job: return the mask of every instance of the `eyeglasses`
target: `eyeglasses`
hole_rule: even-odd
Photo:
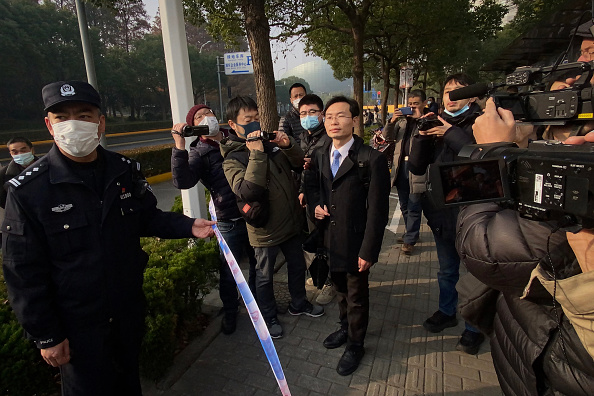
[[[206,116],[214,115],[215,114],[211,111],[213,110],[208,109],[205,113],[199,114],[195,114],[194,118],[195,120],[199,120]]]
[[[304,117],[308,115],[310,116],[314,116],[319,113],[321,112],[321,110],[311,109],[310,110],[306,112],[307,111],[302,111],[299,113],[301,117]]]
[[[585,50],[581,50],[580,53],[581,57],[588,58],[586,59],[593,60],[594,58],[594,48],[589,48]]]
[[[325,118],[325,122],[332,122],[335,120],[339,122],[343,122],[344,120],[354,118],[341,114],[336,116],[330,115],[331,116],[326,115]]]

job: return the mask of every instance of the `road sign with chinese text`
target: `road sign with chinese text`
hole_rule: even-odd
[[[251,54],[250,52],[237,52],[233,53],[225,53],[224,55],[225,75],[249,74],[253,74],[253,66]]]

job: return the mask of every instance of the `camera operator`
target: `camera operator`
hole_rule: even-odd
[[[409,170],[415,175],[423,175],[423,180],[426,180],[426,170],[430,163],[454,161],[463,146],[474,143],[471,127],[480,113],[480,108],[475,102],[476,98],[453,101],[448,97],[450,91],[470,85],[474,83],[470,77],[464,74],[455,74],[446,78],[443,97],[444,111],[439,119],[443,125],[434,127],[425,131],[419,131],[419,135],[413,136],[409,160]],[[460,258],[455,245],[455,233],[458,208],[436,209],[425,196],[421,201],[423,211],[434,236],[439,264],[438,280],[439,288],[439,306],[437,311],[423,323],[424,328],[433,333],[441,332],[446,328],[456,326],[458,322],[456,317],[458,298],[456,287],[459,277]],[[457,348],[469,354],[477,354],[484,337],[477,329],[467,323],[459,341]],[[413,188],[420,183],[413,183]],[[426,191],[411,191],[415,193]],[[433,115],[429,112],[426,116]]]
[[[574,234],[557,231],[552,225],[521,218],[517,212],[492,203],[469,205],[461,210],[458,220],[457,248],[468,271],[488,288],[480,288],[469,274],[458,283],[461,289],[468,289],[464,284],[473,282],[474,291],[460,300],[472,300],[467,310],[463,309],[463,316],[489,333],[493,360],[502,390],[507,395],[544,394],[589,395],[594,393],[594,371],[592,326],[594,322],[592,303],[594,295],[591,288],[592,248],[594,244],[594,236],[589,229]],[[496,107],[491,98],[487,103],[485,114],[477,119],[474,129],[475,140],[480,144],[514,140],[516,135],[513,117],[510,111]],[[568,138],[565,143],[577,144],[594,141],[594,133],[585,136]]]
[[[172,129],[172,135],[176,145],[172,150],[171,164],[174,187],[181,189],[188,189],[200,182],[208,189],[214,202],[217,217],[218,227],[238,263],[246,253],[249,260],[249,278],[248,283],[255,296],[255,269],[256,261],[253,249],[249,242],[245,220],[243,219],[235,202],[235,196],[224,174],[222,166],[223,160],[219,144],[220,140],[227,135],[226,131],[219,128],[219,122],[210,108],[202,103],[192,107],[187,114],[185,123],[175,124]],[[224,313],[221,324],[221,331],[225,334],[232,334],[236,328],[236,321],[239,305],[237,288],[234,278],[222,252],[219,273],[219,295],[222,302]],[[184,127],[202,125],[208,126],[208,134],[197,138],[190,144],[189,153],[185,146],[185,138],[182,132]]]

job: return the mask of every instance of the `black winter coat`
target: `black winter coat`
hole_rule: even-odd
[[[467,111],[456,117],[452,117],[444,113],[440,116],[453,126],[447,130],[442,138],[417,134],[411,138],[411,146],[408,165],[411,173],[415,175],[425,175],[429,164],[436,163],[451,162],[456,160],[459,152],[466,145],[475,143],[472,128],[475,120],[480,114],[480,107],[474,102]],[[458,214],[458,208],[438,209],[433,206],[430,200],[424,198],[422,204],[424,213],[428,223],[433,232],[444,235],[448,234],[453,235]]]
[[[550,269],[547,256],[547,238],[551,232],[550,226],[520,218],[516,211],[502,210],[497,204],[476,204],[464,208],[459,214],[457,246],[462,262],[466,265],[469,272],[486,285],[501,292],[497,300],[491,337],[491,352],[501,388],[507,396],[558,395],[594,395],[594,362],[582,345],[575,331],[557,303],[557,310],[561,325],[559,330],[551,296],[538,282],[534,282],[528,298],[520,299],[532,271],[538,263]],[[551,235],[550,245],[551,259],[560,277],[568,277],[580,272],[579,267],[562,231]],[[567,359],[562,350],[560,333],[562,333],[567,355]]]
[[[294,138],[298,145],[300,143],[301,136],[305,129],[301,125],[300,116],[297,109],[295,109],[293,105],[284,118],[281,127],[280,125],[280,130],[284,132],[288,135]]]
[[[235,195],[231,189],[222,168],[223,158],[221,154],[219,144],[215,142],[197,139],[191,144],[190,152],[173,148],[171,162],[174,186],[179,189],[189,189],[196,185],[199,181],[209,190],[214,203],[218,220],[227,220],[236,219],[241,217],[236,201]]]
[[[12,179],[7,202],[5,219],[2,225],[4,274],[11,305],[20,323],[39,347],[50,347],[58,344],[71,335],[114,321],[122,323],[137,323],[144,316],[143,272],[149,256],[141,249],[139,236],[157,236],[165,238],[191,237],[193,219],[177,213],[163,212],[156,207],[157,202],[140,171],[138,163],[123,156],[98,147],[99,163],[102,168],[103,192],[101,197],[72,170],[66,159],[54,144],[50,152],[17,178]]]
[[[305,130],[301,133],[300,146],[304,154],[305,158],[312,158],[314,151],[323,146],[327,141],[331,141],[327,134],[323,122],[319,127],[310,134],[309,131]],[[301,172],[301,184],[299,189],[299,193],[304,193],[304,174],[305,173]]]
[[[332,141],[328,140],[319,150],[320,154],[313,155],[310,169],[305,172],[306,197],[313,211],[317,205],[327,206],[330,216],[319,225],[324,231],[324,246],[326,247],[331,271],[340,272],[353,272],[358,270],[358,257],[373,263],[377,262],[381,248],[384,231],[388,221],[389,209],[390,177],[385,156],[376,150],[372,150],[369,161],[370,181],[368,188],[365,187],[359,173],[357,162],[366,160],[357,154],[365,142],[359,137],[354,135],[355,141],[334,178],[331,173],[329,153]],[[320,156],[322,163],[318,163],[317,157]]]

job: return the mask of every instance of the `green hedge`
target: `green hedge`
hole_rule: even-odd
[[[149,177],[169,172],[171,172],[171,159],[173,143],[171,144],[161,145],[149,147],[144,147],[122,151],[120,153],[139,162],[140,162],[142,171],[145,177]]]
[[[24,332],[8,303],[6,287],[1,270],[0,272],[0,395],[22,396],[41,395],[51,394],[59,391],[59,387],[55,384],[54,376],[58,373],[57,369],[51,367],[42,359],[38,350],[33,343],[24,338]]]
[[[201,311],[202,299],[216,284],[218,270],[220,261],[216,240],[208,242],[193,239],[169,240],[161,240],[157,238],[142,238],[143,248],[150,256],[148,265],[144,275],[144,291],[147,299],[146,334],[144,338],[141,354],[141,372],[144,377],[155,380],[163,376],[167,369],[171,365],[180,341],[184,339]]]
[[[147,378],[157,379],[164,375],[183,340],[187,339],[193,323],[200,314],[202,299],[216,284],[219,262],[218,248],[214,239],[209,242],[194,239],[162,240],[158,238],[142,238],[143,249],[149,254],[149,261],[144,276],[144,290],[147,300],[146,332],[143,340],[141,356],[141,374]],[[24,332],[8,304],[5,284],[0,272],[0,395],[23,396],[56,394],[59,390],[55,378],[58,370],[47,365],[34,345],[23,337]]]

